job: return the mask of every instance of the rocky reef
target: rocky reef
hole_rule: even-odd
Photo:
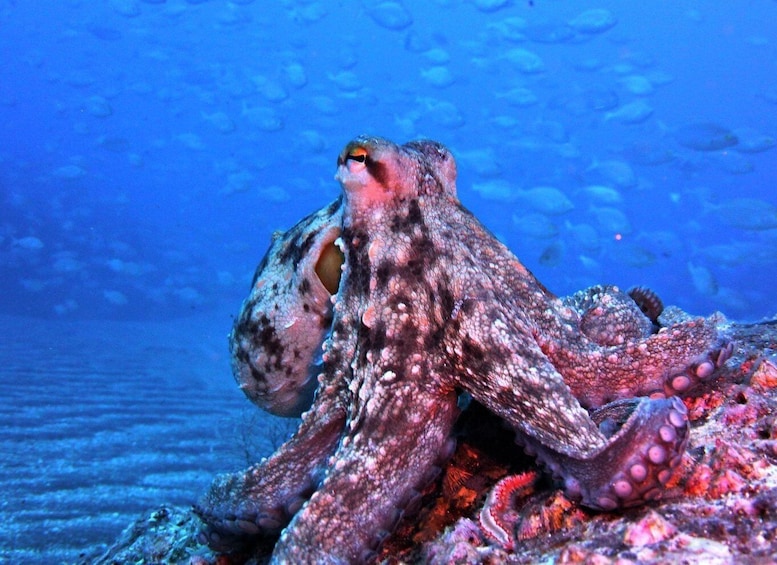
[[[733,357],[714,376],[683,399],[693,428],[680,470],[665,487],[662,499],[617,512],[595,512],[570,501],[534,461],[513,444],[512,432],[504,428],[496,418],[472,403],[457,424],[458,447],[436,480],[426,488],[413,514],[407,515],[384,544],[376,561],[383,563],[617,563],[759,563],[777,553],[777,320],[748,324],[730,323],[721,318],[721,327],[735,340]],[[161,506],[128,527],[117,541],[101,555],[93,555],[82,563],[184,563],[192,565],[261,564],[268,559],[276,540],[262,537],[254,546],[232,553],[217,554],[199,541],[202,524],[191,509]],[[483,527],[482,514],[490,509],[507,529],[505,538],[498,540]]]

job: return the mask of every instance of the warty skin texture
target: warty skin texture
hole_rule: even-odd
[[[683,391],[709,376],[731,351],[711,320],[682,320],[658,332],[627,296],[613,287],[596,287],[587,294],[562,301],[550,293],[458,200],[455,187],[456,167],[451,153],[437,142],[419,141],[400,146],[380,138],[360,137],[348,144],[338,158],[337,179],[343,188],[342,198],[302,221],[280,239],[293,242],[295,261],[278,261],[278,239],[261,265],[232,336],[235,373],[243,388],[261,397],[269,380],[281,387],[291,359],[294,374],[315,368],[319,342],[324,342],[323,368],[317,380],[315,396],[296,434],[271,457],[241,473],[219,477],[196,509],[208,526],[205,535],[212,547],[229,549],[254,536],[282,533],[273,554],[274,562],[367,562],[453,449],[450,433],[459,411],[456,400],[463,391],[515,428],[518,440],[564,481],[568,494],[590,507],[608,509],[633,505],[655,497],[678,465],[689,431],[683,402],[664,396]],[[344,268],[334,298],[330,324],[300,324],[277,310],[289,298],[304,320],[312,304],[299,294],[299,284],[310,288],[319,259],[311,249],[322,249],[336,231]],[[308,403],[302,378],[289,385],[282,409],[290,414]],[[268,291],[267,281],[297,281]],[[264,408],[274,408],[274,398],[264,395]],[[618,343],[619,328],[627,328],[625,341]],[[299,327],[310,333],[302,340]]]

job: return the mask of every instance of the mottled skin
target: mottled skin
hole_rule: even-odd
[[[447,148],[429,140],[398,146],[384,139],[364,137],[349,143],[339,157],[337,177],[344,197],[289,231],[287,252],[302,258],[339,228],[344,261],[315,397],[296,434],[270,458],[239,474],[219,477],[197,510],[209,526],[206,537],[215,548],[230,548],[241,538],[283,531],[272,557],[277,562],[358,562],[368,560],[454,447],[449,436],[458,413],[457,399],[462,390],[513,426],[520,441],[565,482],[568,493],[595,508],[625,507],[655,496],[679,462],[689,428],[683,403],[661,397],[708,377],[727,351],[711,320],[689,320],[656,333],[627,295],[609,287],[564,302],[554,296],[456,200],[455,163]],[[274,314],[288,298],[298,299],[294,284],[279,285],[268,298],[264,279],[312,281],[318,258],[288,263],[265,258],[232,336],[236,373],[242,386],[273,405],[265,391],[280,384],[289,365],[267,361],[294,358],[292,372],[306,371],[316,363],[315,344],[326,336],[325,322],[303,348],[293,326],[274,325],[291,320]],[[296,403],[285,399],[286,406],[304,406],[304,386],[293,385],[288,392],[300,391]],[[622,341],[608,326],[629,329]],[[589,415],[587,410],[624,397]]]
[[[334,241],[340,236],[341,208],[339,200],[304,219],[285,234],[274,234],[271,246],[256,271],[250,297],[236,322],[230,341],[234,374],[241,388],[250,399],[263,409],[280,416],[297,416],[310,406],[317,383],[315,377],[321,371],[320,351],[332,321],[331,291],[336,289],[342,257],[336,265],[337,278],[326,272],[324,282],[316,271],[321,257],[328,258],[335,248]],[[261,357],[256,353],[261,348]]]

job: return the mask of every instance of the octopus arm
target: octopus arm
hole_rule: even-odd
[[[613,402],[592,413],[592,418],[606,430],[613,431],[604,448],[591,458],[581,458],[556,452],[552,447],[544,445],[532,438],[526,438],[524,442],[527,453],[532,453],[557,477],[562,479],[567,496],[590,508],[605,510],[635,506],[661,497],[666,489],[666,485],[680,467],[690,431],[685,405],[678,397],[654,399],[640,397]]]
[[[239,473],[221,475],[216,478],[208,491],[195,507],[195,511],[207,525],[204,536],[210,546],[218,550],[234,549],[242,540],[247,541],[259,535],[275,535],[283,529],[320,482],[323,472],[343,432],[345,413],[338,394],[333,388],[322,387],[311,409],[304,414],[299,430],[271,457]]]
[[[349,430],[339,446],[325,480],[284,532],[273,554],[274,561],[284,563],[360,563],[370,561],[387,535],[394,529],[401,517],[420,502],[420,492],[439,472],[439,463],[452,452],[451,430],[458,413],[455,394],[421,390],[419,386],[409,383],[401,383],[389,390],[379,384],[362,389],[362,396],[369,399],[359,408],[348,425]]]
[[[573,393],[586,408],[596,408],[615,400],[639,396],[669,396],[685,394],[699,383],[710,379],[717,368],[727,360],[733,350],[730,340],[719,331],[713,319],[698,318],[677,323],[654,334],[611,346],[601,346],[579,335],[575,342],[570,335],[564,341],[570,345],[566,347],[555,347],[552,341],[543,340],[542,347]]]
[[[458,384],[488,409],[502,417],[515,428],[528,453],[536,456],[557,477],[563,481],[567,495],[590,507],[607,510],[634,505],[658,496],[679,465],[688,437],[689,425],[685,407],[679,399],[659,399],[639,398],[610,403],[591,415],[582,408],[563,378],[535,340],[533,327],[518,316],[507,317],[507,311],[494,300],[478,300],[460,310],[469,313],[461,317],[457,343],[448,347],[454,354]]]
[[[521,433],[552,447],[558,452],[580,457],[591,457],[606,444],[605,438],[535,341],[530,327],[515,316],[510,316],[491,295],[481,299],[472,299],[463,303],[457,314],[456,332],[448,336],[446,348],[451,355],[458,386],[471,394],[473,398],[504,419]]]

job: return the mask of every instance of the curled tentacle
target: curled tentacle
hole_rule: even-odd
[[[684,404],[678,398],[664,399],[639,398],[614,402],[595,412],[592,416],[609,435],[606,445],[595,454],[585,458],[557,453],[533,440],[527,440],[526,451],[535,454],[558,477],[563,479],[567,496],[590,508],[605,510],[628,507],[659,498],[681,462],[689,433],[689,422]]]
[[[644,286],[633,286],[628,291],[628,295],[632,298],[639,308],[654,324],[658,324],[658,319],[663,311],[664,307],[663,303],[658,295],[650,289]]]

